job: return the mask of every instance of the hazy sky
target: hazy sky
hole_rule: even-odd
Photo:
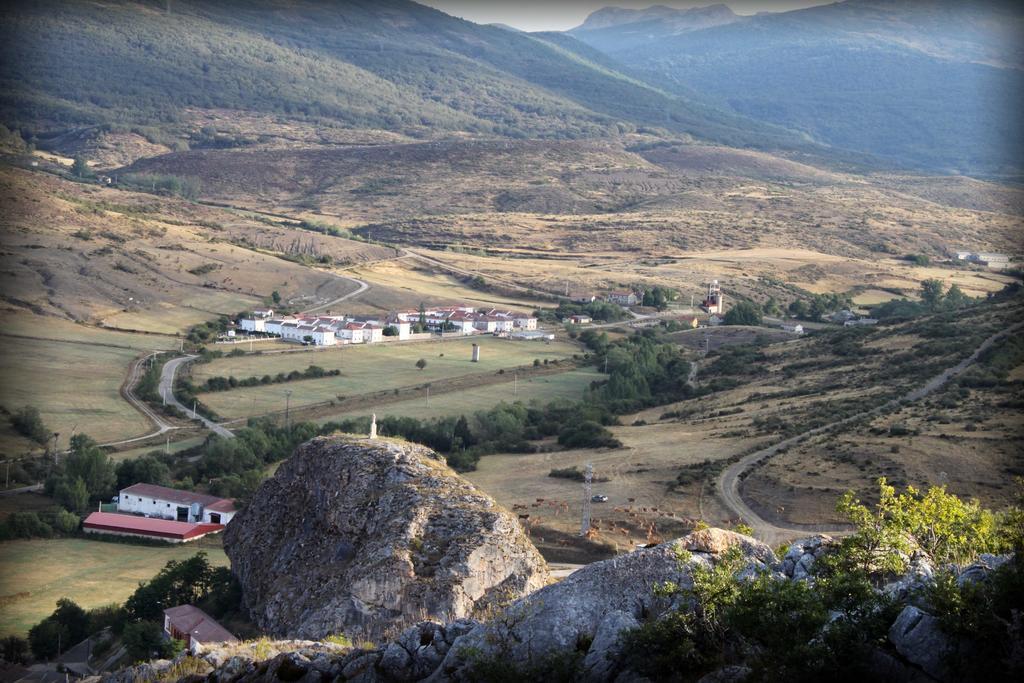
[[[654,5],[662,5],[679,8],[699,7],[717,4],[714,0],[500,0],[416,0],[424,4],[461,18],[478,23],[502,23],[524,30],[532,31],[545,30],[566,30],[580,25],[590,13],[607,6],[634,8],[644,8]],[[830,3],[835,0],[729,0],[725,3],[737,14],[753,14],[759,11],[783,11]]]

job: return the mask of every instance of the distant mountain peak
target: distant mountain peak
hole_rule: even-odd
[[[617,7],[606,7],[591,13],[581,25],[569,32],[597,30],[637,23],[654,21],[663,22],[675,32],[682,32],[701,29],[736,21],[739,17],[726,4],[718,3],[706,6],[684,9],[679,9],[661,5],[653,5],[645,9],[629,9]]]

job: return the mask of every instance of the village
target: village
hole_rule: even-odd
[[[539,338],[545,336],[537,331],[537,318],[532,315],[508,310],[492,309],[480,312],[468,305],[433,307],[391,313],[380,317],[371,317],[340,315],[308,315],[275,317],[273,309],[259,308],[254,310],[251,317],[238,319],[238,330],[251,334],[261,334],[308,345],[329,346],[348,344],[377,343],[387,340],[406,341],[429,338],[434,332],[465,336],[476,334],[493,334],[523,338]]]

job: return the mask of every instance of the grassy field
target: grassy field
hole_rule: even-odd
[[[44,336],[48,339],[4,337],[5,352],[0,357],[0,405],[12,411],[29,404],[40,409],[44,422],[50,429],[61,433],[61,444],[65,445],[72,432],[85,433],[102,442],[142,434],[150,427],[150,423],[120,396],[119,389],[134,358],[150,350],[172,348],[177,344],[169,337],[122,333],[92,328],[50,318],[41,318],[27,314],[5,316],[5,327],[9,333]],[[11,431],[4,419],[0,435],[0,454],[13,455],[24,451],[31,444]]]
[[[213,565],[226,566],[228,562],[218,539],[202,540],[202,547],[195,543],[165,547],[149,547],[82,539],[52,539],[48,540],[13,541],[0,544],[0,635],[14,634],[25,635],[29,628],[50,614],[59,598],[67,597],[87,609],[111,603],[121,603],[136,589],[138,582],[150,579],[170,560],[184,560],[203,549],[208,554]]]
[[[508,382],[447,393],[431,397],[428,405],[425,399],[413,399],[387,404],[374,409],[379,418],[386,415],[413,417],[423,419],[454,415],[470,414],[478,410],[485,410],[503,401],[511,403],[518,400],[527,403],[534,400],[546,402],[558,399],[579,399],[590,383],[605,377],[602,373],[589,369],[583,369],[563,373],[533,377],[517,382],[518,390],[513,394],[513,382]],[[332,420],[367,415],[371,410],[359,410],[319,419],[320,424]]]
[[[521,297],[513,297],[487,292],[472,288],[451,274],[414,260],[407,259],[381,262],[351,270],[352,275],[371,284],[373,288],[359,300],[379,308],[416,308],[420,302],[453,304],[457,303],[480,307],[509,308],[530,311],[540,306],[552,306],[551,302],[534,299],[525,294]],[[359,311],[359,301],[347,305],[347,310]],[[500,263],[492,258],[494,265],[500,267]]]
[[[154,451],[164,452],[165,448],[165,444],[160,442],[156,442],[152,445],[120,451],[117,451],[110,454],[111,459],[118,462],[124,460],[143,456]],[[205,441],[206,436],[204,435],[170,442],[168,451],[173,454],[201,444]]]
[[[328,369],[341,369],[341,376],[201,394],[202,400],[221,416],[235,417],[283,409],[285,390],[293,390],[292,407],[334,399],[339,395],[349,397],[363,393],[415,385],[470,374],[496,372],[500,369],[532,364],[534,360],[566,358],[579,351],[578,345],[562,342],[514,341],[492,337],[472,338],[461,338],[440,342],[348,346],[308,352],[256,355],[217,359],[209,363],[195,366],[193,376],[197,385],[212,376],[234,376],[240,378],[304,369],[312,364]],[[473,363],[470,359],[472,342],[481,345],[481,362]],[[421,357],[428,362],[422,371],[415,365]]]

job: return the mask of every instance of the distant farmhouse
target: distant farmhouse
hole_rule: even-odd
[[[384,340],[386,329],[393,328],[395,339],[402,341],[412,339],[412,326],[419,323],[422,316],[426,329],[469,335],[483,333],[506,334],[515,330],[537,330],[537,318],[529,314],[506,310],[492,309],[479,311],[469,306],[450,306],[398,312],[381,317],[330,316],[273,317],[272,309],[257,309],[251,318],[243,318],[238,321],[240,329],[248,332],[275,335],[284,340],[320,346],[347,344],[378,343]]]
[[[117,499],[117,512],[92,512],[83,523],[83,531],[91,533],[156,539],[176,543],[192,541],[223,530],[237,512],[233,501],[213,496],[148,484],[140,483],[122,489]]]
[[[633,306],[640,302],[636,292],[630,291],[614,291],[609,293],[606,298],[608,302],[617,304],[621,306]]]
[[[1008,255],[990,252],[981,252],[957,251],[954,258],[959,261],[964,261],[975,264],[985,266],[992,270],[1004,270],[1010,267],[1010,259]]]
[[[183,641],[188,652],[194,655],[201,654],[208,646],[223,643],[235,643],[239,642],[237,638],[201,609],[192,605],[182,605],[164,610],[164,633],[166,638]]]
[[[704,310],[710,314],[714,315],[723,314],[725,309],[724,298],[718,280],[713,280],[709,285],[707,295],[700,305]]]

